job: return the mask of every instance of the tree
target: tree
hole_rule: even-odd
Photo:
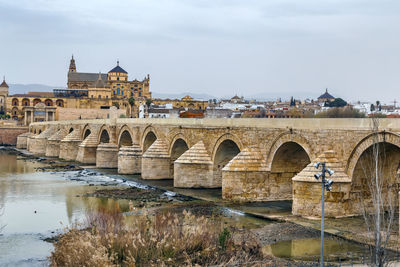
[[[293,95],[290,100],[290,106],[295,106],[295,101],[293,97]]]
[[[375,105],[373,104],[371,104],[370,109],[371,112],[375,111]]]
[[[389,168],[387,156],[385,152],[385,141],[379,138],[379,118],[371,118],[373,143],[370,151],[361,163],[362,169],[364,173],[365,181],[361,183],[362,189],[360,196],[360,202],[364,218],[368,233],[372,236],[373,245],[369,246],[371,258],[370,266],[385,266],[389,263],[386,251],[387,246],[390,239],[391,233],[394,229],[394,221],[396,202],[395,194],[398,192],[395,186],[396,175],[394,174],[390,178],[390,174],[384,173],[384,168]]]
[[[152,103],[152,99],[146,99],[146,106],[149,108]]]
[[[341,98],[335,98],[333,101],[328,103],[328,106],[331,107],[345,107],[347,104],[347,102]]]
[[[131,97],[128,99],[128,101],[131,107],[133,107],[135,103],[135,98]]]
[[[132,97],[131,96],[128,100],[129,104],[131,108],[130,116],[132,119],[133,108],[135,104],[135,99]]]
[[[378,111],[381,111],[382,107],[379,100],[377,100],[376,103],[376,107]]]

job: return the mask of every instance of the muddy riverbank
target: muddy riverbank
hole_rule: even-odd
[[[167,180],[159,181],[152,181],[142,180],[140,176],[130,175],[118,175],[115,170],[109,170],[87,169],[75,162],[67,162],[60,160],[37,157],[15,150],[9,149],[2,152],[16,155],[16,160],[33,166],[36,178],[42,176],[66,185],[79,185],[79,190],[70,190],[65,200],[68,204],[66,210],[71,222],[75,220],[72,214],[79,214],[84,217],[87,210],[99,206],[111,208],[117,204],[126,216],[130,216],[134,214],[129,212],[129,205],[139,209],[146,209],[148,213],[154,214],[164,212],[182,213],[183,210],[188,210],[193,214],[210,218],[214,220],[220,220],[228,227],[233,227],[239,230],[249,230],[255,235],[262,246],[268,247],[267,252],[274,256],[297,260],[308,259],[310,254],[316,253],[314,247],[308,248],[307,244],[318,244],[319,236],[319,222],[305,219],[290,215],[291,202],[245,203],[230,203],[221,199],[219,190],[195,189],[177,189],[172,187],[172,182]],[[365,253],[361,247],[342,239],[338,241],[332,239],[330,246],[335,249],[346,244],[350,251],[354,250],[354,253]],[[345,236],[347,220],[334,220],[335,228],[343,231],[329,232],[338,236]],[[281,253],[294,246],[305,248],[301,250],[292,251],[290,255]],[[327,219],[327,231],[333,230],[331,226],[332,220]],[[82,207],[78,212],[74,211],[75,207]],[[358,229],[361,223],[357,220]],[[42,187],[43,193],[48,195]],[[336,251],[331,251],[331,256]]]

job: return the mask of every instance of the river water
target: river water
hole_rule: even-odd
[[[47,259],[53,248],[52,244],[43,240],[63,232],[69,226],[83,222],[87,211],[102,206],[112,207],[117,200],[122,210],[128,210],[128,200],[118,200],[81,196],[86,193],[103,188],[105,183],[109,186],[132,186],[147,187],[138,176],[117,176],[114,171],[63,171],[43,172],[37,170],[48,165],[44,163],[18,156],[0,149],[0,208],[1,212],[0,221],[0,266],[45,266],[49,264]],[[285,258],[307,259],[318,255],[318,239],[302,240],[280,242],[264,248],[271,254]],[[222,214],[227,224],[250,228],[260,228],[273,222],[245,215],[238,209],[245,210],[243,206],[226,204],[221,206]],[[197,197],[202,196],[218,199],[221,195],[218,190],[188,190],[179,192]],[[344,244],[346,248],[344,252],[353,251],[359,252],[360,248],[342,241],[328,241],[328,246],[334,249],[330,253],[335,254]],[[272,204],[268,206],[283,213],[288,212],[288,203]],[[160,181],[149,185],[161,187],[168,190],[174,190],[170,182]],[[261,205],[248,206],[247,210],[268,209]],[[306,243],[311,248],[305,252],[295,248],[303,248]],[[173,192],[168,191],[164,194],[174,196]]]

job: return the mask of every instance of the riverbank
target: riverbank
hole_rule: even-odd
[[[219,190],[197,189],[182,189],[174,188],[171,181],[154,181],[142,180],[139,176],[129,175],[118,175],[115,170],[107,170],[87,169],[74,162],[69,162],[32,156],[28,154],[28,158],[23,160],[35,161],[51,165],[37,168],[37,171],[51,173],[65,173],[66,178],[72,181],[84,182],[93,187],[90,193],[84,193],[74,196],[78,198],[96,198],[104,200],[111,199],[116,201],[123,200],[125,204],[124,212],[126,216],[132,215],[126,208],[128,202],[137,209],[145,208],[147,213],[154,214],[167,211],[180,212],[186,209],[197,215],[209,218],[222,220],[225,225],[231,225],[239,229],[247,229],[257,236],[261,246],[268,246],[267,253],[274,254],[274,247],[282,247],[282,244],[289,247],[298,246],[303,249],[291,252],[293,255],[279,255],[280,257],[297,258],[302,258],[301,253],[308,253],[315,248],[304,246],[312,241],[319,247],[318,241],[319,233],[319,220],[311,220],[290,215],[291,202],[245,203],[231,203],[221,199]],[[344,218],[340,219],[326,219],[327,240],[335,235],[340,240],[335,243],[342,244],[349,240],[357,241],[361,243],[365,241],[360,230],[363,222],[356,218]],[[353,246],[360,247],[359,243],[349,243],[349,247]],[[357,249],[356,253],[364,253],[361,249]],[[97,190],[97,186],[106,186]],[[19,151],[24,158],[24,151]],[[360,235],[356,234],[358,229]],[[300,253],[296,255],[292,253]]]

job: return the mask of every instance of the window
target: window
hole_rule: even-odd
[[[131,92],[131,98],[133,96],[133,92]]]
[[[117,95],[120,95],[120,88],[117,88]]]
[[[119,81],[119,77],[117,77],[117,81]]]
[[[115,89],[113,92],[114,96],[115,94]]]
[[[108,96],[106,96],[106,99],[108,99]]]
[[[98,98],[101,99],[101,95],[99,95]]]
[[[124,93],[125,92],[121,91],[121,95],[124,95]]]
[[[139,96],[141,96],[141,92],[139,92]]]

